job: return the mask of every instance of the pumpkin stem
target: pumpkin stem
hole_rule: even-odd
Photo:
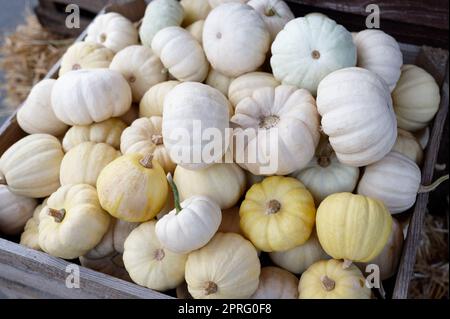
[[[163,144],[163,138],[161,134],[156,134],[152,135],[151,139],[152,143],[156,144],[154,145],[159,145]]]
[[[146,168],[151,169],[153,168],[152,162],[153,158],[153,155],[151,154],[147,154],[149,155],[144,156],[139,162],[142,166]]]
[[[260,119],[259,126],[260,128],[269,129],[275,127],[278,123],[280,119],[279,116],[275,115],[270,115]]]
[[[106,41],[107,37],[108,36],[104,33],[101,33],[99,37],[100,38],[100,42],[102,43]]]
[[[178,214],[182,209],[181,205],[180,204],[180,199],[178,189],[174,181],[173,180],[171,173],[168,173],[167,175],[167,179],[170,186],[172,190],[174,197],[174,202],[176,210],[176,214]]]
[[[75,63],[74,65],[73,63],[72,70],[77,70],[81,69],[81,65],[77,63]]]
[[[218,288],[217,284],[211,281],[208,281],[205,286],[205,295],[208,295],[213,294],[217,292]]]
[[[266,8],[265,11],[265,15],[269,17],[271,17],[277,15],[278,15],[276,11],[275,11],[273,7],[270,6]]]
[[[281,208],[281,203],[277,200],[270,200],[267,205],[266,214],[268,214],[268,215],[277,213]]]
[[[321,56],[319,51],[317,50],[313,50],[311,54],[312,58],[316,60],[318,60],[320,57]]]
[[[66,213],[65,209],[57,209],[49,208],[47,214],[50,216],[54,217],[54,219],[56,223],[60,223],[62,222],[64,218]]]
[[[320,156],[317,161],[319,166],[323,167],[324,168],[328,167],[331,163],[331,162],[328,156]]]
[[[157,250],[156,249],[154,253],[154,257],[157,261],[161,261],[165,256],[165,253],[163,249],[158,249]]]
[[[449,179],[449,174],[446,174],[437,179],[437,180],[430,185],[424,186],[425,185],[421,185],[418,191],[418,193],[427,193],[433,191],[442,183]]]
[[[352,261],[347,259],[344,259],[342,268],[345,269],[347,269],[352,265]]]
[[[321,278],[320,277],[323,288],[327,291],[332,291],[335,287],[335,281],[328,277],[329,276],[324,275]]]

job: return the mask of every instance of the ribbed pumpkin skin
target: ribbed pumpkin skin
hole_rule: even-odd
[[[184,12],[183,26],[188,26],[200,20],[204,20],[209,13],[211,8],[207,0],[181,0],[180,3],[183,8]]]
[[[35,199],[25,197],[17,195],[11,192],[10,191],[7,186],[0,184],[0,233],[8,235],[15,235],[21,232],[24,226],[33,213],[33,211],[37,204]]]
[[[275,79],[272,74],[264,72],[249,72],[238,77],[233,80],[230,84],[228,90],[228,97],[233,107],[236,107],[240,101],[252,95],[253,91],[259,88],[266,87],[277,87],[281,83]]]
[[[402,129],[398,129],[398,134],[396,142],[392,150],[400,153],[406,156],[412,160],[418,165],[422,164],[423,156],[423,152],[422,147],[419,142],[413,134],[409,132]]]
[[[298,299],[298,284],[299,280],[295,276],[289,272],[280,268],[276,267],[269,266],[261,269],[260,280],[258,288],[254,294],[252,295],[251,299]]]
[[[392,217],[381,201],[369,198],[365,196],[348,193],[337,193],[327,197],[320,205],[317,211],[316,220],[316,227],[319,240],[321,245],[327,254],[336,259],[342,259],[365,262],[369,261],[376,257],[383,249],[389,238],[392,228]]]
[[[171,81],[162,82],[151,87],[144,95],[140,102],[139,107],[139,116],[141,117],[162,116],[164,103],[165,98],[170,91],[181,82],[173,80]]]
[[[381,160],[366,167],[358,186],[357,193],[379,199],[385,204],[387,209],[393,214],[400,213],[405,211],[414,205],[421,180],[421,172],[419,167],[410,159],[401,153],[395,152],[391,152]]]

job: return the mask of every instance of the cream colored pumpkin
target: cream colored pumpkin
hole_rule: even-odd
[[[291,249],[284,251],[273,252],[269,253],[269,255],[274,264],[296,274],[301,274],[309,267],[317,261],[330,258],[325,252],[322,248],[318,240],[315,230],[311,235],[309,239],[303,244],[295,247]]]
[[[330,143],[339,161],[344,164],[357,167],[369,165],[381,159],[393,148],[397,135],[397,128],[390,95],[389,89],[382,79],[370,71],[360,68],[347,68],[333,72],[323,79],[318,87],[317,100],[317,108],[322,118],[321,122],[323,131],[329,138]]]
[[[186,29],[201,45],[203,42],[203,40],[202,35],[203,37],[204,20],[199,20],[195,22],[186,27]]]
[[[188,26],[200,20],[204,20],[210,12],[211,8],[207,0],[181,0],[180,3],[184,10],[183,26]]]
[[[391,150],[401,153],[409,158],[415,162],[419,165],[422,163],[423,157],[423,151],[421,145],[413,134],[409,132],[402,129],[398,129],[398,134],[396,142]]]
[[[277,267],[270,266],[261,268],[259,283],[258,287],[254,294],[251,297],[251,299],[298,299],[298,285],[299,281],[294,275],[287,271]]]
[[[198,299],[232,299],[249,298],[256,290],[258,286],[261,265],[256,250],[252,244],[241,236],[233,233],[217,233],[207,245],[189,254],[186,264],[185,271],[185,278],[188,285],[188,289],[193,298]]]
[[[60,174],[60,179],[61,185],[74,184],[88,184],[95,187],[99,175],[103,168],[115,159],[119,157],[121,153],[111,146],[104,143],[84,142],[79,144],[66,153],[61,163]]]
[[[51,93],[56,80],[52,79],[44,79],[33,86],[26,100],[17,112],[17,121],[21,129],[30,134],[39,133],[45,133],[56,136],[62,134],[67,130],[68,126],[57,118],[52,108],[51,101]]]
[[[179,166],[175,169],[174,180],[179,189],[181,200],[186,200],[193,196],[200,195],[207,196],[219,205],[221,209],[226,209],[230,208],[236,204],[245,191],[246,181],[244,172],[236,163],[218,163],[208,167],[198,170],[190,170]]]
[[[92,23],[88,26],[85,42],[90,42],[99,43],[112,50],[117,52],[128,46],[133,45],[138,43],[138,33],[132,22],[120,14],[113,12],[109,12],[97,16]]]
[[[236,78],[230,83],[228,91],[228,97],[234,108],[244,99],[251,96],[256,89],[266,87],[276,87],[281,84],[274,78],[272,74],[263,72],[251,72],[240,76]]]
[[[131,89],[127,82],[119,72],[107,69],[91,69],[89,70],[79,70],[66,73],[56,81],[52,92],[51,101],[53,109],[58,119],[69,125],[85,125],[106,120],[112,117],[117,117],[126,113],[131,108]]]
[[[224,210],[222,210],[222,216],[221,223],[218,229],[218,232],[229,233],[227,232],[236,233],[242,235],[243,235],[241,228],[240,230],[240,225],[239,206],[237,206]]]
[[[40,251],[41,249],[39,245],[39,222],[40,217],[39,217],[43,207],[46,205],[47,199],[42,202],[43,203],[35,207],[32,217],[26,222],[25,227],[20,237],[20,244],[32,249]]]
[[[354,264],[347,268],[343,267],[343,263],[332,259],[327,261],[319,261],[308,268],[308,270],[301,276],[299,284],[299,299],[371,299],[371,290],[366,285],[366,280],[358,268]]]
[[[433,77],[423,69],[414,65],[404,65],[401,70],[402,72],[396,87],[392,93],[392,97],[399,127],[409,131],[417,131],[427,126],[439,109],[440,99],[440,94],[439,87]]]
[[[203,32],[203,46],[207,58],[214,69],[230,77],[236,77],[245,73],[255,70],[264,63],[268,51],[270,47],[270,35],[263,20],[255,10],[249,6],[239,3],[228,3],[217,7],[211,11],[205,21]]]
[[[147,6],[139,32],[140,39],[143,45],[150,47],[153,39],[157,32],[167,27],[181,25],[184,17],[184,10],[179,1],[173,0],[152,0]]]
[[[357,49],[357,66],[370,70],[380,76],[386,83],[391,91],[393,91],[400,77],[403,58],[399,45],[395,39],[381,30],[371,29],[366,29],[356,34],[353,39]]]
[[[223,4],[232,2],[236,2],[245,3],[249,1],[247,0],[205,0],[208,1],[211,8],[214,8]]]
[[[273,41],[278,33],[282,30],[286,23],[295,18],[287,3],[281,0],[249,0],[248,5],[252,7],[260,14],[266,25],[266,26],[270,33],[272,41]]]
[[[129,83],[132,93],[133,102],[139,102],[147,90],[154,85],[160,82],[167,80],[167,71],[157,56],[152,51],[150,48],[140,45],[133,45],[125,48],[118,52],[114,57],[109,67],[112,70],[120,72]]]
[[[223,74],[218,71],[211,69],[208,75],[205,83],[215,88],[221,92],[226,96],[227,96],[230,84],[234,79]]]
[[[163,29],[156,33],[152,41],[151,46],[153,51],[161,60],[163,64],[174,77],[179,80],[184,82],[189,81],[193,81],[200,82],[204,81],[208,73],[209,65],[202,48],[198,41],[186,30],[177,26],[171,26]]]
[[[403,154],[396,152],[391,152],[381,160],[366,167],[358,186],[357,193],[381,200],[392,214],[400,213],[405,211],[414,205],[421,181],[421,172],[417,164]]]
[[[319,128],[319,118],[316,108],[315,100],[308,91],[291,86],[281,85],[275,88],[266,87],[255,90],[250,97],[243,100],[236,106],[234,115],[231,119],[232,123],[236,124],[243,129],[234,131],[237,145],[236,162],[255,175],[286,175],[306,166],[313,156],[320,137]],[[246,146],[244,150],[239,144]],[[244,145],[247,135],[248,141]],[[254,134],[249,136],[249,132]]]
[[[17,195],[11,192],[8,187],[0,183],[0,233],[7,235],[16,235],[23,231],[24,226],[32,215],[37,203],[35,199]]]
[[[57,138],[47,134],[32,134],[21,139],[12,145],[0,158],[0,184],[6,184],[11,192],[17,195],[36,198],[46,197],[56,190],[60,185],[59,178],[60,166],[64,155],[61,144]]]
[[[164,137],[164,143],[169,152],[171,158],[173,162],[188,169],[199,169],[207,167],[220,160],[227,150],[230,141],[229,126],[229,102],[219,91],[207,85],[195,82],[184,82],[175,87],[167,96],[164,103],[162,133]],[[212,129],[214,129],[215,135],[213,139],[202,139],[201,141],[193,140],[193,134],[198,131],[203,135]],[[206,154],[207,149],[211,151]],[[181,139],[179,134],[183,134]]]
[[[149,89],[144,95],[140,102],[139,107],[139,116],[141,117],[162,116],[164,103],[165,98],[170,91],[181,82],[173,80],[156,84]]]
[[[162,246],[157,237],[155,231],[155,221],[150,221],[140,225],[140,226],[133,230],[125,241],[123,259],[125,267],[133,281],[142,286],[161,291],[175,288],[184,281],[184,271],[187,258],[187,255],[179,254],[174,253]]]
[[[79,184],[77,185],[67,185],[63,186],[50,196],[46,204],[40,213],[39,232],[39,244],[42,250],[54,256],[66,259],[72,259],[77,258],[85,254],[99,243],[108,229],[110,221],[110,217],[101,207],[98,198],[96,189],[92,186],[85,184]]]
[[[76,42],[68,48],[62,57],[58,75],[61,76],[67,72],[80,69],[104,68],[108,68],[114,56],[114,51],[98,43],[80,41],[82,42]]]
[[[297,86],[308,90],[315,96],[319,84],[327,75],[339,69],[356,66],[356,48],[353,42],[351,34],[345,28],[334,21],[323,15],[309,15],[304,17],[292,20],[286,24],[283,30],[278,33],[271,47],[272,55],[270,62],[272,69],[275,78],[283,83]]]

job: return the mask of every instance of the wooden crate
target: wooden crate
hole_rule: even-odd
[[[0,238],[0,294],[9,297],[35,298],[172,298],[171,296],[150,290],[124,281],[80,266],[80,289],[67,289],[65,282],[67,274],[66,269],[70,262],[50,256],[45,253],[32,250],[8,240]],[[431,132],[430,141],[425,151],[425,158],[422,170],[422,184],[427,185],[431,183],[443,129],[448,114],[448,89],[449,85],[448,56],[448,51],[435,48],[405,44],[401,44],[405,63],[413,63],[422,67],[434,76],[442,88],[440,108],[431,126]],[[397,276],[392,281],[392,287],[388,295],[394,298],[407,298],[408,286],[411,278],[428,200],[428,194],[418,194],[415,206],[403,215],[412,215]],[[15,113],[4,124],[0,129],[0,155],[15,142],[26,135],[18,126]],[[120,13],[133,21],[138,21],[143,15],[145,5],[144,0],[135,0],[126,4],[109,6],[103,11]],[[303,1],[290,1],[295,14],[306,11],[305,7],[299,7],[297,3]],[[59,62],[47,73],[47,78],[56,78],[59,66]],[[78,41],[82,40],[85,34],[79,36]]]

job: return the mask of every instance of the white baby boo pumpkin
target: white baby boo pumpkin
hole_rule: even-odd
[[[163,116],[163,107],[165,98],[170,91],[181,82],[173,80],[156,84],[149,89],[144,95],[140,102],[139,107],[139,117]]]
[[[188,26],[194,23],[205,19],[210,12],[211,8],[207,0],[181,0],[180,3],[184,10],[183,26]]]
[[[234,79],[223,74],[218,71],[211,68],[206,79],[205,83],[217,89],[223,94],[226,96],[228,95],[228,91],[230,84]]]
[[[6,185],[2,185],[0,180],[0,233],[8,235],[15,235],[21,232],[26,222],[30,219],[37,204],[35,199],[13,194]]]
[[[419,142],[413,134],[409,132],[399,128],[398,130],[398,134],[396,142],[393,147],[392,151],[396,151],[403,154],[414,161],[419,165],[422,163],[423,155],[423,151],[421,146]]]
[[[195,22],[186,27],[186,29],[201,45],[203,42],[203,37],[202,39],[203,34],[204,20],[199,20]]]
[[[270,266],[261,268],[260,279],[258,287],[254,294],[251,297],[251,299],[298,299],[298,286],[299,280],[291,273],[287,271],[277,267]]]
[[[254,8],[260,14],[266,25],[271,35],[271,40],[275,39],[276,35],[282,30],[286,23],[295,18],[292,12],[288,6],[284,1],[280,0],[249,0],[248,5]]]

